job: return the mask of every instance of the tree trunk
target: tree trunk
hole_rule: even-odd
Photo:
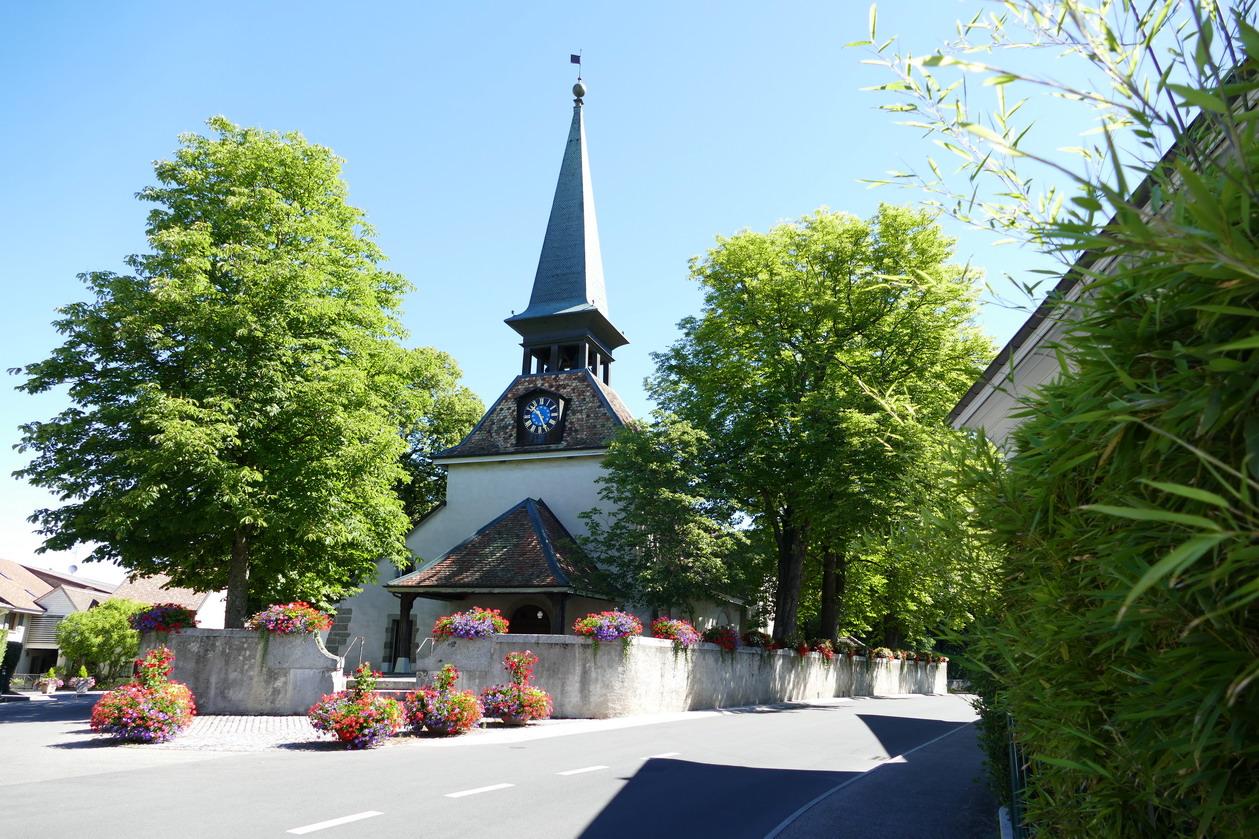
[[[242,628],[247,617],[247,604],[249,589],[250,560],[249,553],[251,532],[245,527],[239,527],[234,531],[228,576],[225,610],[225,628]]]
[[[837,637],[837,627],[845,587],[846,571],[845,557],[832,550],[828,550],[823,553],[822,564],[822,584],[820,613],[821,629],[821,637],[828,638],[834,641]]]
[[[775,598],[774,629],[774,639],[780,641],[797,632],[798,624],[798,610],[803,577],[805,546],[805,527],[795,522],[792,509],[787,508],[782,515],[782,525],[776,534],[778,554],[778,579]]]

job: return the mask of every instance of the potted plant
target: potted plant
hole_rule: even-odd
[[[85,667],[80,665],[77,676],[70,682],[78,695],[84,695],[89,689],[95,685],[95,679],[89,676]]]
[[[51,694],[59,688],[63,686],[63,681],[56,676],[55,668],[50,668],[48,672],[39,678],[36,683],[40,690],[45,694]]]
[[[671,640],[675,655],[684,650],[692,648],[700,642],[700,636],[697,630],[687,621],[679,619],[672,619],[667,616],[661,616],[651,623],[652,637]]]
[[[194,611],[174,603],[156,604],[148,609],[130,615],[128,619],[132,629],[142,633],[152,632],[161,634],[178,633],[185,628],[196,628],[198,620]]]
[[[321,698],[310,710],[308,714],[312,727],[319,731],[333,734],[349,749],[370,748],[392,736],[401,728],[404,717],[402,708],[396,700],[375,693],[376,680],[380,674],[372,671],[369,662],[365,662],[356,670],[353,687]]]
[[[452,638],[469,639],[487,637],[508,632],[509,622],[502,617],[499,610],[475,607],[465,612],[459,612],[439,618],[435,623],[432,632],[435,640],[444,641]]]
[[[589,614],[575,621],[572,627],[573,634],[591,638],[593,649],[597,652],[600,642],[621,639],[623,644],[623,650],[627,656],[631,638],[642,633],[642,625],[638,618],[631,614],[617,610]]]
[[[540,659],[530,651],[508,653],[502,664],[511,676],[510,683],[489,686],[481,692],[480,700],[485,715],[499,718],[502,724],[512,726],[524,725],[533,720],[549,719],[553,709],[553,700],[549,693],[529,683],[532,677],[534,664]]]
[[[287,604],[271,604],[264,610],[250,617],[245,623],[246,628],[270,634],[296,634],[329,630],[332,624],[332,616],[303,601],[295,601]]]
[[[707,643],[713,643],[719,646],[725,652],[733,652],[739,646],[739,635],[737,629],[730,625],[716,625],[705,630],[700,639]]]
[[[167,680],[175,654],[165,646],[149,651],[136,662],[136,676],[133,682],[105,693],[92,709],[91,730],[108,734],[119,739],[138,742],[157,742],[169,740],[189,726],[196,711],[194,698],[187,685]]]
[[[434,679],[434,685],[421,688],[408,695],[405,704],[406,716],[417,732],[422,728],[438,736],[463,734],[475,727],[482,720],[483,708],[473,691],[456,691],[453,686],[459,677],[459,669],[453,665],[446,664]]]

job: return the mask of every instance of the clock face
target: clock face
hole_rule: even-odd
[[[554,398],[547,396],[539,396],[524,402],[521,419],[525,431],[530,434],[546,434],[556,427],[559,421],[561,413],[561,406]]]

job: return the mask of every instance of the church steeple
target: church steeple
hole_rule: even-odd
[[[584,132],[582,108],[586,90],[580,79],[573,89],[575,97],[573,115],[548,224],[528,308],[504,321],[521,335],[524,352],[522,374],[545,373],[587,368],[608,384],[613,350],[629,342],[608,318],[602,263]]]

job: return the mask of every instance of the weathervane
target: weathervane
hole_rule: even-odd
[[[581,69],[582,58],[580,54],[570,54],[570,64],[578,64],[578,73],[577,82],[573,87],[573,91],[575,98],[574,102],[578,105],[582,105],[582,99],[586,92],[586,88],[582,82]]]

